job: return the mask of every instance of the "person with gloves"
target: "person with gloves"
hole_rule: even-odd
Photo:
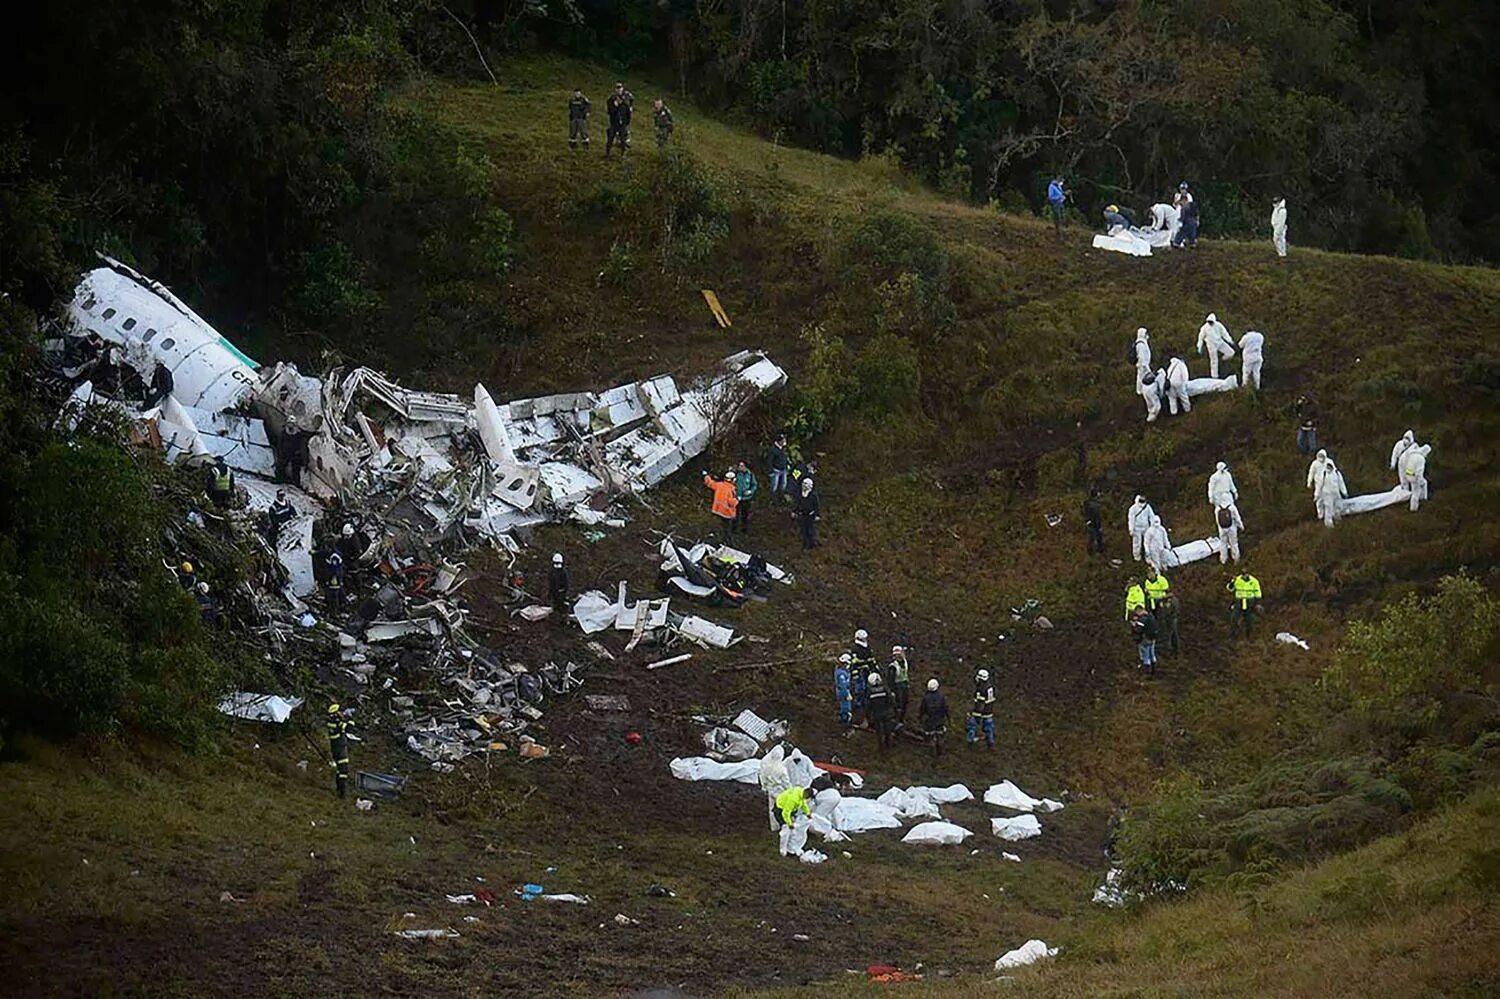
[[[1402,482],[1402,476],[1400,468],[1400,460],[1407,450],[1417,445],[1416,444],[1413,430],[1407,429],[1401,438],[1397,440],[1392,448],[1389,467],[1392,471],[1396,472],[1398,484]]]
[[[852,678],[851,674],[852,660],[849,653],[842,654],[834,667],[834,682],[838,721],[843,734],[846,738],[852,726]]]
[[[1160,572],[1170,565],[1176,565],[1176,559],[1169,533],[1159,517],[1153,514],[1152,520],[1143,539],[1146,560],[1149,566]]]
[[[1161,408],[1162,388],[1165,378],[1165,372],[1138,369],[1136,389],[1145,405],[1147,423],[1153,422],[1158,418]]]
[[[1315,457],[1309,466],[1306,480],[1306,484],[1316,499],[1321,490],[1322,482],[1328,468],[1332,463],[1325,449],[1319,449]]]
[[[1264,335],[1258,331],[1250,330],[1243,335],[1239,343],[1242,358],[1241,387],[1246,389],[1252,385],[1258,392],[1261,387],[1261,372],[1263,360]]]
[[[1186,413],[1191,411],[1192,405],[1185,387],[1190,375],[1187,364],[1179,357],[1173,356],[1165,370],[1165,383],[1163,388],[1171,415],[1177,415],[1179,411]]]
[[[1217,506],[1221,497],[1227,495],[1231,502],[1237,499],[1238,491],[1231,474],[1226,463],[1221,461],[1216,464],[1216,471],[1210,476],[1207,486],[1207,497],[1210,505]]]
[[[1340,501],[1348,495],[1347,488],[1344,477],[1333,461],[1329,460],[1324,471],[1316,499],[1316,506],[1318,515],[1326,526],[1331,528],[1341,518]]]
[[[982,728],[988,749],[992,751],[995,745],[994,709],[995,693],[988,670],[980,669],[975,674],[975,687],[971,709],[966,727],[966,744],[971,747],[977,744],[978,734]]]
[[[942,756],[945,746],[946,728],[950,713],[948,702],[939,689],[940,685],[938,679],[934,677],[927,681],[927,691],[919,705],[919,721],[926,736],[932,745],[935,757]]]
[[[1127,528],[1131,538],[1132,555],[1135,561],[1142,561],[1144,536],[1155,516],[1154,510],[1142,495],[1136,495],[1133,503],[1127,512]]]
[[[780,828],[776,805],[776,798],[791,785],[789,773],[785,763],[785,744],[779,743],[765,754],[760,762],[757,777],[760,786],[766,795],[770,830],[774,832]]]
[[[1277,255],[1282,258],[1286,257],[1288,252],[1287,235],[1287,209],[1285,197],[1274,198],[1271,216],[1271,225],[1274,245]]]
[[[1215,314],[1210,313],[1200,328],[1197,340],[1197,352],[1201,355],[1206,352],[1209,358],[1211,378],[1220,378],[1220,360],[1232,357],[1235,351],[1234,343],[1226,327],[1218,321]]]
[[[1431,450],[1431,445],[1416,445],[1406,450],[1401,457],[1401,484],[1410,490],[1410,511],[1419,510],[1420,502],[1428,498],[1428,484],[1425,474],[1427,457]]]
[[[778,793],[776,800],[777,814],[781,821],[779,851],[781,856],[792,856],[800,858],[807,841],[808,827],[812,814],[811,795],[807,789],[797,785],[793,785]]]
[[[1215,511],[1215,521],[1222,546],[1220,553],[1221,564],[1228,564],[1231,560],[1237,563],[1240,559],[1240,550],[1238,540],[1238,532],[1244,526],[1236,505],[1231,502],[1220,502]]]

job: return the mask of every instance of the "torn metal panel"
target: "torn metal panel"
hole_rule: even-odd
[[[735,635],[733,629],[715,623],[701,617],[689,615],[676,622],[675,629],[680,635],[703,646],[726,649],[741,640]]]
[[[474,392],[474,408],[478,432],[489,456],[492,461],[514,466],[518,460],[512,446],[504,417],[496,406],[490,394],[482,384],[476,384]]]
[[[208,455],[223,458],[228,466],[237,471],[253,474],[270,479],[275,473],[275,456],[262,420],[223,413],[213,413],[201,410],[187,409],[198,432],[198,439]]]
[[[576,465],[557,462],[543,462],[539,467],[539,474],[548,502],[557,507],[572,507],[605,488],[604,484],[598,477]]]
[[[281,724],[286,722],[293,711],[305,702],[299,697],[284,698],[276,695],[239,691],[228,695],[218,704],[218,710],[222,713],[236,718]]]

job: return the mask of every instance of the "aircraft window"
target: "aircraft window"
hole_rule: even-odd
[[[160,347],[163,350],[171,350],[175,345],[175,339],[168,337],[161,342]]]
[[[107,308],[104,312],[102,317],[106,320],[112,319],[116,314],[116,310],[113,308]]]
[[[128,318],[123,324],[123,329],[128,331],[134,329],[138,322],[133,318]]]
[[[510,482],[505,488],[505,491],[510,492],[514,492],[522,485],[524,480],[518,476]]]
[[[145,333],[143,339],[144,343],[150,343],[153,338],[157,335],[158,331],[153,328],[148,328]]]
[[[91,311],[97,303],[97,297],[91,294],[85,301],[81,307],[86,311]]]

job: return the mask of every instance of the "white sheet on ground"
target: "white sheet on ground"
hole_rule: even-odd
[[[296,697],[286,698],[276,695],[240,691],[229,694],[219,703],[218,709],[221,713],[241,719],[271,722],[279,724],[285,723],[293,711],[303,703],[303,699]]]
[[[1151,256],[1151,243],[1146,239],[1126,228],[1117,228],[1109,234],[1097,234],[1093,237],[1092,246],[1099,249],[1104,249],[1136,256]]]
[[[900,828],[901,822],[896,810],[873,799],[844,796],[835,806],[833,819],[835,828],[846,833],[862,832],[882,828]]]
[[[993,785],[986,791],[983,799],[985,803],[1024,812],[1039,811],[1045,813],[1063,809],[1063,804],[1052,799],[1040,799],[1030,796],[1011,781],[1007,779]]]
[[[1305,650],[1310,650],[1310,646],[1308,642],[1289,632],[1282,631],[1275,634],[1275,639],[1279,642],[1298,646]]]
[[[592,634],[606,629],[614,625],[622,608],[620,604],[610,600],[602,591],[592,590],[580,595],[575,602],[572,613],[585,634]]]
[[[876,800],[895,809],[903,819],[928,818],[937,819],[941,817],[937,804],[924,796],[914,795],[900,788],[891,788],[878,796]]]
[[[1370,494],[1340,499],[1338,503],[1338,513],[1343,516],[1372,512],[1393,505],[1410,502],[1410,490],[1405,486],[1396,486],[1386,493]]]
[[[948,821],[928,821],[913,827],[902,839],[903,843],[938,845],[953,845],[961,843],[973,833],[969,830]]]
[[[720,625],[701,617],[691,615],[684,618],[678,627],[679,633],[684,637],[706,647],[728,648],[738,641],[733,629]]]
[[[1001,971],[1026,966],[1044,958],[1055,957],[1060,949],[1055,947],[1050,947],[1041,939],[1031,939],[1021,946],[1006,953],[995,962],[995,971]]]
[[[924,786],[914,786],[906,789],[907,795],[917,795],[925,798],[937,804],[946,804],[972,800],[974,796],[968,787],[962,784],[954,784],[943,788]]]
[[[991,819],[992,834],[1007,841],[1017,841],[1041,835],[1040,821],[1032,814],[1024,814],[1011,818],[997,817]]]
[[[1217,379],[1209,377],[1190,378],[1185,385],[1184,390],[1189,398],[1210,393],[1235,391],[1238,387],[1238,379],[1236,375],[1230,375]]]
[[[757,785],[759,776],[759,760],[753,759],[728,763],[723,763],[704,757],[674,758],[669,765],[672,775],[678,779],[692,781],[732,781]]]

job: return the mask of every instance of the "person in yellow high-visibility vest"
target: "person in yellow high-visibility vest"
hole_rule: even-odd
[[[1149,566],[1143,586],[1145,594],[1145,607],[1149,612],[1156,613],[1158,604],[1165,596],[1170,589],[1170,584],[1167,578],[1153,566]]]
[[[776,797],[777,814],[781,821],[779,853],[783,856],[800,856],[806,843],[808,823],[812,814],[811,795],[807,789],[796,784],[782,791]]]
[[[1140,581],[1132,576],[1128,581],[1125,597],[1124,618],[1127,624],[1134,609],[1146,607],[1146,593]]]
[[[1225,588],[1233,593],[1233,603],[1231,609],[1231,637],[1236,637],[1242,621],[1245,637],[1250,637],[1252,617],[1257,613],[1262,594],[1261,583],[1246,569],[1229,581]]]

